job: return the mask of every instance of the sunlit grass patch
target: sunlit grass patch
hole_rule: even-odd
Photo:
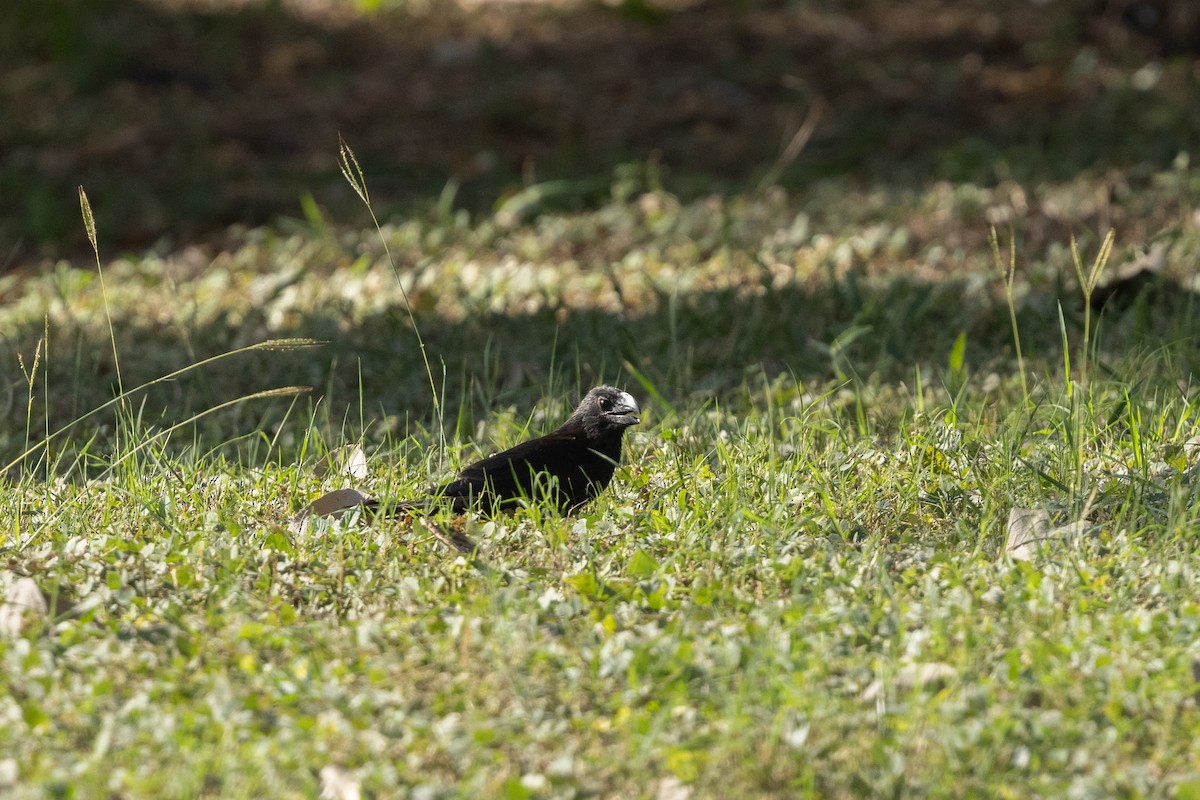
[[[1007,262],[1004,233],[954,256],[880,227],[824,231],[779,195],[688,205],[658,194],[579,215],[547,215],[512,228],[415,220],[344,239],[263,236],[173,284],[153,256],[106,265],[107,316],[92,280],[72,268],[26,280],[0,323],[21,346],[24,371],[5,401],[23,422],[3,430],[7,485],[0,497],[3,609],[0,787],[18,796],[316,796],[332,779],[377,797],[794,797],[1169,794],[1195,784],[1198,479],[1195,320],[1187,292],[1137,296],[1096,318],[1085,311],[1069,241]],[[502,517],[431,515],[478,546],[459,553],[421,521],[367,522],[357,513],[290,526],[296,512],[322,493],[350,489],[390,500],[418,498],[466,463],[556,427],[588,386],[603,379],[635,392],[645,411],[610,489],[572,518],[535,505]],[[1012,511],[1026,512],[1038,540],[1012,547]],[[1076,250],[1085,277],[1103,241],[1081,235]],[[313,401],[268,393],[297,384],[315,388]],[[103,369],[115,341],[124,393]],[[45,601],[16,605],[29,578]],[[322,347],[266,347],[277,336]],[[396,275],[378,246],[380,235],[396,257]]]

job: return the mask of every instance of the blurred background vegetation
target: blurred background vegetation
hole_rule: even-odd
[[[729,397],[760,381],[902,382],[943,366],[961,336],[967,364],[1008,377],[1016,365],[1007,301],[987,239],[991,227],[1016,238],[1016,308],[1027,358],[1061,367],[1060,303],[1071,335],[1083,328],[1070,242],[1090,259],[1109,228],[1118,234],[1113,270],[1151,253],[1176,286],[1194,284],[1200,248],[1200,179],[1192,163],[1200,148],[1199,14],[1188,4],[1113,1],[676,0],[463,2],[13,0],[0,51],[0,337],[7,351],[0,409],[11,417],[3,452],[20,452],[34,433],[58,427],[130,387],[239,346],[290,335],[323,340],[318,353],[257,353],[159,385],[141,398],[140,414],[164,426],[231,398],[280,384],[311,386],[331,424],[393,432],[434,419],[429,376],[411,327],[418,321],[437,386],[465,431],[498,400],[523,407],[604,380],[632,383],[635,372],[670,397]],[[1192,293],[1167,290],[1098,337],[1107,354],[1128,355],[1199,336]],[[266,413],[251,405],[206,420],[213,441],[282,425],[286,403]],[[383,230],[380,235],[338,164],[339,134],[357,153]],[[106,307],[80,216],[78,185],[92,202],[109,292]],[[1186,378],[1200,357],[1187,345],[1171,352],[1172,380]]]
[[[603,199],[620,164],[648,166],[669,190],[685,197],[743,191],[766,180],[800,192],[826,179],[921,189],[937,181],[1026,184],[1117,172],[1129,191],[1196,147],[1200,132],[1199,12],[1186,3],[1002,0],[891,3],[880,0],[662,0],[507,2],[277,0],[11,0],[0,41],[0,268],[13,269],[77,251],[84,242],[75,187],[87,186],[108,250],[220,241],[229,224],[260,225],[324,208],[334,220],[359,222],[362,212],[336,165],[339,132],[360,157],[382,216],[435,205],[449,186],[458,207],[481,211],[525,187],[559,180],[542,197],[569,207]],[[780,158],[805,120],[815,124],[799,158]]]

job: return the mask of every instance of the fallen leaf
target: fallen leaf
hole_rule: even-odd
[[[691,787],[684,783],[678,778],[672,775],[664,777],[660,780],[654,795],[655,800],[687,800],[691,797],[692,791]]]
[[[939,687],[958,675],[952,666],[939,662],[917,662],[902,666],[895,675],[892,682],[897,689],[904,691]],[[884,687],[883,680],[874,680],[863,692],[859,699],[865,702],[872,702],[881,698]]]
[[[1025,509],[1013,507],[1010,511],[1006,527],[1007,535],[1005,550],[1013,559],[1030,561],[1037,552],[1038,544],[1044,539],[1050,528],[1050,518],[1048,513],[1042,510]]]
[[[1096,286],[1090,298],[1090,303],[1093,310],[1100,311],[1111,304],[1115,308],[1126,308],[1132,305],[1138,296],[1158,283],[1165,285],[1170,291],[1187,292],[1186,288],[1161,275],[1168,247],[1167,242],[1156,242],[1147,252],[1120,268],[1112,278],[1101,285]]]
[[[21,577],[12,584],[5,602],[0,608],[0,633],[11,635],[19,635],[25,627],[27,623],[35,619],[48,617],[50,605],[49,597],[43,593],[34,580],[28,577]]]
[[[361,796],[360,785],[350,772],[336,765],[327,765],[319,771],[321,786],[320,800],[360,800]]]
[[[360,445],[354,445],[351,449],[343,465],[343,470],[346,475],[356,480],[365,480],[368,475],[368,465],[365,453]]]
[[[302,529],[307,521],[312,517],[339,517],[348,510],[361,506],[370,499],[367,495],[354,489],[340,489],[326,493],[311,502],[298,512],[290,521],[289,528],[294,532],[298,529]]]
[[[895,680],[897,687],[904,689],[924,688],[942,684],[954,677],[957,673],[950,665],[939,662],[918,662],[903,666],[897,674]]]
[[[1049,514],[1043,510],[1013,508],[1010,512],[1007,528],[1008,534],[1006,550],[1011,557],[1021,560],[1031,560],[1041,547],[1052,542],[1064,543],[1078,539],[1086,534],[1096,532],[1098,528],[1085,519],[1051,528],[1051,520]]]
[[[339,473],[347,476],[355,480],[365,480],[369,474],[368,463],[362,445],[355,444],[329,453],[314,466],[314,474],[319,478],[323,479],[334,473]]]

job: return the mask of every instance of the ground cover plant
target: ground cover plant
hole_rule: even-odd
[[[1102,242],[1062,243],[1009,276],[1023,249],[981,237],[939,283],[912,278],[931,259],[885,227],[821,233],[781,195],[682,205],[658,191],[497,234],[488,221],[410,222],[336,242],[311,235],[249,243],[228,257],[259,270],[211,268],[165,287],[137,277],[168,267],[142,258],[108,264],[99,280],[74,267],[24,281],[22,301],[6,311],[6,336],[16,336],[23,307],[50,309],[42,327],[107,344],[110,316],[125,387],[165,373],[181,354],[163,341],[136,351],[123,321],[144,305],[188,310],[195,358],[254,340],[293,343],[234,355],[143,391],[38,447],[48,430],[98,399],[55,351],[20,350],[28,383],[7,402],[31,423],[5,443],[12,456],[4,505],[8,587],[27,575],[50,596],[51,611],[0,642],[6,678],[3,771],[9,790],[29,796],[313,796],[325,780],[376,796],[651,797],[1189,793],[1196,785],[1196,491],[1195,319],[1188,291],[1147,292],[1095,319],[1080,295]],[[573,519],[535,507],[493,520],[467,516],[462,530],[480,546],[474,555],[448,550],[426,527],[320,520],[289,529],[291,514],[321,492],[354,485],[379,496],[414,496],[462,462],[558,424],[587,384],[616,380],[643,396],[646,412],[611,491]],[[1011,509],[1044,509],[1057,524],[1087,521],[1018,560],[1005,551]],[[178,429],[177,395],[205,406],[285,385],[307,369],[322,399],[248,399]],[[569,241],[584,254],[617,246],[626,257],[601,274],[567,262],[542,268]],[[401,264],[436,237],[421,267],[398,270],[414,314],[388,312],[402,290],[380,240]],[[1171,253],[1194,253],[1195,220],[1182,223]],[[411,322],[416,320],[433,370],[432,396]],[[313,266],[338,247],[360,254],[348,263]],[[345,470],[342,449],[358,443],[367,458]],[[157,388],[169,394],[155,417],[145,412]],[[955,202],[935,189],[916,206]],[[344,379],[330,361],[356,353]]]
[[[1070,116],[1026,173],[972,174],[970,136],[950,148],[956,174],[901,181],[812,174],[797,188],[762,181],[725,192],[677,192],[654,159],[631,161],[596,180],[529,186],[480,211],[452,194],[390,214],[371,199],[373,175],[343,148],[341,176],[358,210],[340,215],[307,201],[303,219],[229,230],[200,245],[118,252],[84,192],[78,230],[95,252],[0,275],[0,467],[0,676],[0,795],[19,797],[646,798],[1200,796],[1198,731],[1200,444],[1196,288],[1200,189],[1186,141],[1139,130],[1154,155],[1132,167],[1097,167],[1087,146],[1067,154],[1064,175],[1040,170],[1072,142]],[[370,524],[359,515],[296,518],[309,501],[345,488],[384,498],[417,498],[468,462],[558,426],[589,386],[610,382],[635,393],[643,409],[612,487],[573,517],[537,505],[492,519],[473,514]],[[1166,62],[1159,95],[1103,60],[1094,71],[1134,92],[1087,110],[1106,119],[1143,91],[1171,126],[1195,110],[1169,101],[1192,67]],[[874,130],[826,147],[844,153],[877,146]],[[925,152],[890,166],[913,175],[930,162]],[[896,126],[901,140],[930,128]]]

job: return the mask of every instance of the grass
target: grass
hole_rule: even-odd
[[[661,189],[619,194],[589,212],[540,214],[518,225],[442,212],[369,231],[251,231],[210,262],[150,254],[104,263],[104,294],[90,272],[67,264],[41,275],[3,278],[0,329],[25,365],[5,404],[25,423],[2,434],[9,483],[0,499],[6,588],[23,574],[75,606],[0,639],[0,782],[11,797],[316,797],[324,767],[339,766],[368,796],[549,798],[1191,796],[1200,791],[1200,722],[1194,675],[1200,626],[1195,308],[1187,291],[1145,296],[1097,319],[1081,311],[1074,276],[1087,276],[1105,239],[1079,213],[1076,240],[1018,236],[1012,273],[1004,233],[990,246],[987,209],[1002,209],[1011,188],[937,187],[906,196],[856,196],[824,187],[794,199],[775,192],[682,204]],[[461,521],[480,546],[477,561],[448,552],[422,529],[347,519],[289,531],[289,516],[322,491],[354,485],[383,496],[413,496],[466,460],[555,426],[587,386],[604,379],[628,386],[648,407],[612,489],[575,519],[532,507],[507,517]],[[1029,562],[1005,554],[1005,521],[1011,508],[1047,509],[1060,524],[1089,519],[1087,533],[1050,542]],[[1157,231],[1174,237],[1167,273],[1184,275],[1197,246],[1195,215],[1180,214]],[[359,442],[369,454],[366,479],[316,469],[324,455]],[[1195,207],[1194,189],[1173,170],[1152,182],[1164,203]],[[325,340],[322,349],[231,351],[283,336]],[[299,384],[314,386],[313,398],[241,397]],[[119,373],[122,402],[80,421],[112,397]]]

